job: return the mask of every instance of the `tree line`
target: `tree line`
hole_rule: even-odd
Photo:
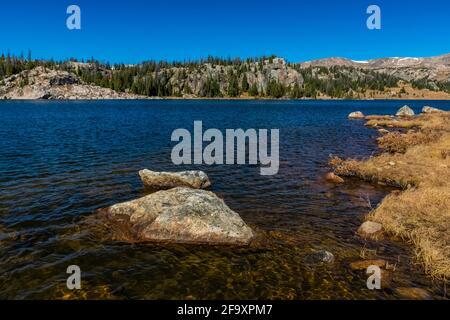
[[[286,97],[294,99],[305,98],[316,98],[320,96],[328,96],[334,98],[354,98],[368,90],[383,91],[387,88],[397,87],[400,79],[388,74],[380,73],[370,70],[344,66],[302,68],[299,64],[287,64],[299,73],[303,80],[288,87],[277,79],[268,79],[264,86],[258,85],[254,82],[250,83],[248,76],[254,75],[263,70],[266,63],[272,64],[274,56],[244,59],[238,59],[210,57],[194,61],[149,61],[135,65],[101,63],[93,58],[86,61],[71,59],[65,61],[43,60],[33,60],[30,51],[26,58],[22,55],[18,57],[9,54],[0,56],[0,81],[5,78],[39,66],[76,73],[84,82],[115,90],[119,92],[127,92],[145,96],[157,96],[162,97],[190,95],[194,94],[193,84],[197,84],[197,90],[195,94],[201,97],[237,97],[244,96],[281,98]],[[411,82],[412,86],[418,88],[425,88],[450,92],[450,83],[432,84],[426,79]],[[222,74],[214,76],[205,72],[206,65],[213,66],[220,66]],[[200,86],[196,81],[194,74],[206,74]]]

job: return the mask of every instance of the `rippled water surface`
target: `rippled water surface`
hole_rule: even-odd
[[[312,299],[397,298],[391,289],[371,291],[366,288],[366,274],[350,270],[348,263],[362,258],[383,258],[397,265],[391,286],[416,286],[425,288],[438,297],[443,295],[440,286],[431,282],[415,262],[410,249],[403,244],[388,240],[376,243],[363,241],[354,235],[365,214],[390,191],[354,180],[338,187],[325,183],[321,177],[328,171],[327,162],[330,154],[348,157],[366,157],[377,151],[374,139],[376,132],[366,128],[361,121],[349,121],[346,117],[351,111],[360,110],[367,114],[392,114],[405,103],[394,101],[349,102],[237,101],[137,101],[11,102],[0,102],[0,298],[33,299],[37,298],[176,299],[257,298]],[[169,171],[199,169],[206,171],[213,183],[211,190],[216,193],[250,225],[267,239],[264,243],[244,248],[182,245],[132,244],[115,240],[110,231],[93,218],[94,210],[119,202],[136,198],[146,194],[136,173],[143,168]],[[174,144],[170,139],[172,131],[178,128],[193,129],[194,120],[202,120],[204,129],[280,128],[280,170],[277,176],[260,176],[258,166],[174,166],[169,155]],[[74,263],[82,269],[82,290],[72,292],[66,289],[66,268]],[[309,262],[308,255],[317,250],[329,250],[337,257],[333,264],[323,265]],[[407,102],[418,111],[425,104],[447,109],[445,102]]]

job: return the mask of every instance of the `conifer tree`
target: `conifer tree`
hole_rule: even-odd
[[[244,73],[242,81],[242,83],[241,87],[243,92],[247,92],[249,89],[249,85],[246,73]]]
[[[249,90],[249,95],[254,97],[258,96],[259,92],[258,93],[258,88],[256,84],[257,83],[253,83]]]

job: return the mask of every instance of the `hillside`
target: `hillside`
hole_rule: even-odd
[[[448,84],[450,80],[450,54],[445,55],[428,58],[412,58],[408,57],[404,58],[386,58],[363,61],[357,61],[341,58],[334,58],[310,61],[310,62],[301,63],[302,68],[311,67],[322,67],[342,66],[365,69],[395,76],[403,80],[408,81],[427,83],[432,88],[438,89],[438,84],[446,82],[448,90]]]
[[[39,66],[31,70],[26,70],[16,75],[11,76],[3,80],[0,86],[0,99],[22,99],[26,100],[43,99],[113,99],[129,99],[144,98],[137,95],[119,92],[110,89],[88,84],[82,81],[77,75],[66,71],[52,70]]]
[[[290,63],[281,58],[271,57],[244,60],[211,58],[193,62],[146,62],[136,65],[115,65],[103,64],[93,60],[87,62],[67,61],[62,62],[42,61],[33,61],[1,56],[0,61],[0,98],[13,99],[110,99],[152,97],[191,98],[255,98],[332,99],[450,99],[450,54],[431,58],[387,58],[364,61],[357,61],[341,58],[332,58],[300,63]]]

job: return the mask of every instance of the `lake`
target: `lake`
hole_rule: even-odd
[[[397,264],[392,286],[415,286],[427,289],[436,297],[443,296],[442,289],[428,279],[414,259],[411,249],[404,244],[389,240],[374,242],[362,240],[354,234],[365,216],[391,190],[350,179],[343,185],[331,185],[323,181],[330,155],[363,158],[378,152],[375,141],[377,131],[364,127],[363,121],[348,121],[347,114],[358,109],[367,114],[393,114],[406,103],[418,112],[425,105],[450,110],[448,101],[213,101],[150,100],[141,101],[0,101],[0,299],[351,299],[396,299],[392,289],[368,291],[365,273],[349,269],[349,262],[369,257],[383,258]],[[211,191],[215,192],[253,228],[267,239],[265,245],[245,247],[141,243],[132,244],[117,240],[93,215],[96,209],[146,195],[137,172],[145,168],[157,171],[204,170],[212,181]],[[203,128],[232,129],[280,129],[280,163],[278,175],[261,176],[259,165],[201,165],[175,166],[171,160],[171,151],[176,143],[171,141],[171,133],[178,128],[192,129],[195,120],[203,121]],[[82,272],[82,290],[70,291],[66,287],[68,265],[79,265]],[[309,255],[318,250],[329,250],[337,260],[331,264],[310,263]]]

